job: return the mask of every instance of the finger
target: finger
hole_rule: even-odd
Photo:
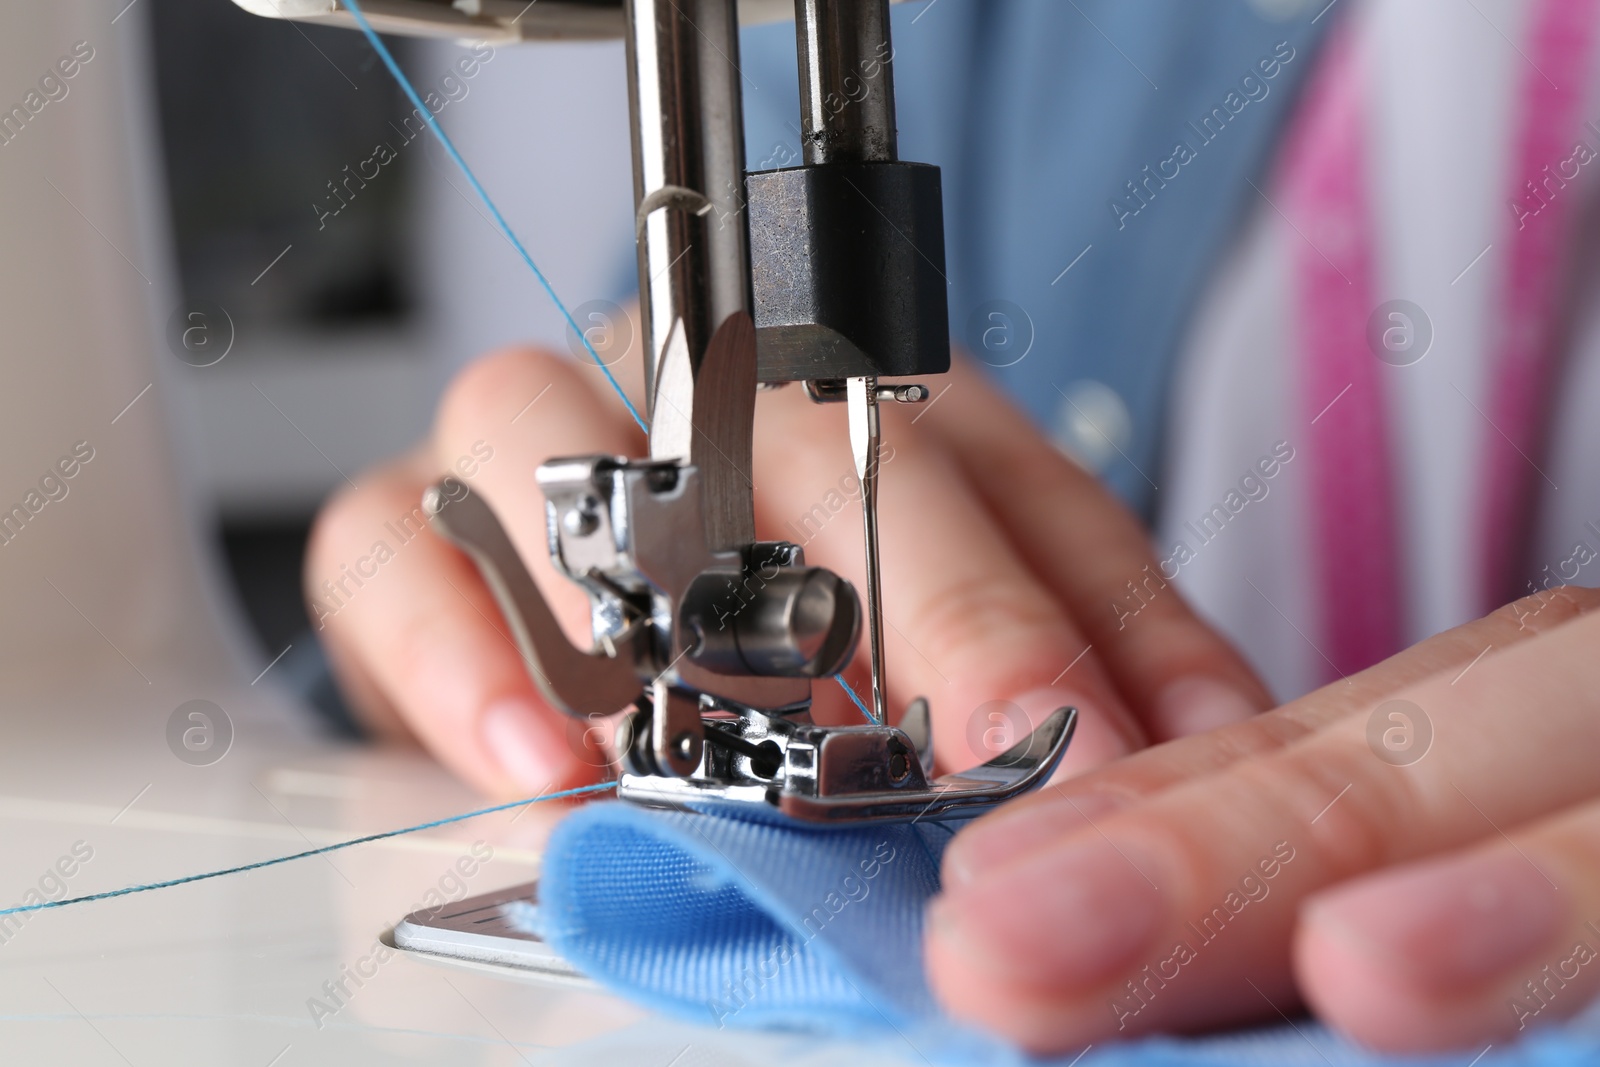
[[[880,531],[889,691],[894,718],[916,695],[930,698],[936,751],[945,766],[967,767],[995,756],[1060,705],[1078,705],[1083,721],[1068,759],[1087,767],[1143,745],[1145,737],[1088,648],[1083,636],[1015,552],[954,461],[929,435],[909,423],[886,427],[880,484]],[[755,468],[756,501],[764,530],[804,546],[808,563],[826,566],[864,588],[859,486],[850,454],[844,405],[815,405],[793,387],[761,397]]]
[[[1529,1028],[1566,1018],[1592,1003],[1600,987],[1600,805],[1592,801],[1571,812],[1454,855],[1373,874],[1313,897],[1305,905],[1296,938],[1295,966],[1301,987],[1322,1018],[1359,1041],[1386,1051],[1403,1052],[1472,1047],[1508,1039]]]
[[[1197,733],[1243,720],[1273,705],[1268,691],[1232,645],[1196,615],[1172,581],[1177,571],[1163,565],[1151,550],[1149,535],[1130,511],[1095,478],[1052,447],[969,360],[954,361],[949,388],[932,407],[912,417],[944,441],[1026,562],[1068,609],[1124,697],[1157,740]]]
[[[574,311],[575,318],[589,344],[587,348],[569,327],[565,333],[566,349],[578,374],[598,399],[600,407],[637,428],[619,397],[619,390],[642,418],[649,408],[644,391],[644,366],[645,346],[637,298],[620,306],[606,301],[594,301]]]
[[[1105,768],[1010,804],[961,833],[944,852],[942,871],[945,883],[960,886],[977,872],[994,869],[1086,826],[1085,818],[1096,818],[1180,783],[1220,771],[1239,762],[1277,752],[1332,722],[1371,707],[1395,691],[1446,671],[1453,677],[1491,649],[1503,650],[1600,607],[1600,590],[1565,586],[1524,598],[1484,617],[1436,635],[1368,669],[1271,712],[1233,726],[1140,751]]]
[[[322,543],[327,535],[313,533],[303,564],[303,594],[313,613],[320,615],[316,633],[345,704],[366,735],[374,739],[416,742],[416,738],[401,713],[372,675],[344,632],[345,627],[327,625],[330,611],[336,614],[335,601],[325,590],[317,588],[332,559],[341,555],[340,546]],[[423,478],[420,472],[413,480],[421,493]],[[368,546],[352,544],[346,547],[364,552]],[[401,465],[415,463],[415,457],[407,457]]]
[[[573,644],[584,650],[594,646],[590,600],[580,586],[558,570],[550,554],[546,522],[546,499],[533,474],[554,456],[596,454],[634,456],[644,451],[645,441],[617,397],[598,392],[596,365],[525,346],[488,354],[458,375],[439,407],[432,439],[437,466],[470,484],[492,507],[526,568]],[[558,752],[574,751],[583,765],[603,763],[592,754],[601,741],[592,724],[553,709],[533,690],[524,665],[521,677],[528,683],[535,726],[519,728],[520,716],[503,715],[505,742],[512,752],[525,752],[555,733],[567,742]],[[608,327],[613,342],[604,353],[625,378],[623,362],[615,356],[620,325]],[[497,608],[490,613],[497,626],[503,622]],[[526,755],[518,757],[532,770],[536,763]]]
[[[483,791],[499,796],[523,796],[593,778],[595,760],[584,761],[550,711],[542,707],[492,600],[465,556],[431,532],[419,505],[433,465],[412,462],[362,476],[362,487],[336,496],[319,517],[308,548],[307,585],[312,608],[326,640],[339,653],[333,661],[346,691],[368,722],[376,720],[390,734],[402,723],[453,771]]]
[[[512,348],[482,357],[459,375],[441,403],[432,438],[434,459],[439,469],[459,477],[488,500],[528,570],[576,645],[587,649],[593,644],[587,597],[576,583],[558,572],[551,558],[546,531],[545,498],[533,475],[539,466],[553,457],[592,454],[639,455],[646,444],[615,397],[598,392],[595,367],[532,348]]]
[[[1600,668],[1592,655],[1600,618],[1590,615],[1481,660],[1459,687],[1440,674],[1396,694],[1435,729],[1430,750],[1409,766],[1393,766],[1368,745],[1366,715],[1348,716],[1275,754],[1166,791],[953,890],[935,905],[928,945],[931,980],[949,1010],[1041,1050],[1056,1050],[1113,1033],[1214,1024],[1267,1014],[1293,998],[1288,944],[1299,902],[1311,893],[1361,873],[1453,848],[1585,800],[1594,790],[1592,754],[1600,743]]]
[[[312,545],[312,585],[341,580],[355,560],[372,559],[378,546],[392,546],[396,557],[328,622],[334,644],[360,671],[347,679],[357,691],[377,689],[415,733],[461,775],[490,791],[519,793],[594,776],[598,739],[546,705],[539,697],[492,598],[466,556],[436,537],[422,520],[419,496],[427,484],[446,471],[484,493],[574,641],[589,645],[586,599],[571,582],[554,574],[545,543],[543,505],[531,472],[554,453],[622,451],[634,443],[615,410],[603,410],[570,362],[520,348],[487,356],[459,374],[441,405],[430,457],[423,465],[368,480],[363,490],[343,494],[325,511]]]

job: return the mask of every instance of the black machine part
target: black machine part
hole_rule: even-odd
[[[950,360],[940,171],[932,165],[901,162],[836,162],[749,174],[747,183],[759,381],[763,382],[940,374],[949,371]]]

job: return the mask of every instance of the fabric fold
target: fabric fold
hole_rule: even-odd
[[[943,1019],[924,980],[921,944],[925,904],[939,889],[939,860],[957,824],[925,822],[811,830],[777,823],[645,809],[621,802],[594,803],[570,815],[553,833],[541,875],[538,933],[587,975],[667,1015],[715,1027],[803,1029],[844,1036],[897,1031],[935,1041],[945,1057],[1009,1058],[1001,1045]]]
[[[939,861],[960,823],[919,823],[823,829],[645,808],[619,801],[594,802],[570,814],[555,830],[545,852],[538,909],[530,921],[535,930],[578,968],[613,991],[671,1017],[718,1030],[798,1030],[877,1048],[896,1048],[930,1064],[1062,1064],[1146,1067],[1211,1067],[1218,1064],[1455,1067],[1547,1067],[1600,1061],[1600,1011],[1503,1048],[1415,1058],[1378,1056],[1352,1047],[1311,1021],[1200,1038],[1153,1038],[1094,1047],[1083,1056],[1042,1062],[944,1017],[934,1002],[923,971],[921,946],[925,905],[939,890]]]

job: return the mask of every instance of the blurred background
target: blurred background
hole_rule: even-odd
[[[255,17],[226,0],[144,0],[178,297],[166,334],[180,366],[175,415],[187,422],[203,509],[265,663],[293,644],[279,671],[290,679],[316,676],[298,577],[307,533],[320,500],[371,465],[421,440],[442,386],[462,363],[495,345],[529,341],[565,348],[564,325],[518,259],[489,224],[431,138],[404,124],[412,109],[360,34]],[[447,102],[438,116],[570,308],[592,300],[624,301],[635,288],[625,75],[621,42],[529,44],[475,52],[447,42],[389,38],[397,57],[421,93],[436,92]],[[469,54],[480,60],[469,77],[455,64]]]

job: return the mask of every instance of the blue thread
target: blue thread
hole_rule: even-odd
[[[556,293],[551,284],[507,223],[464,159],[455,147],[366,19],[357,0],[342,0],[358,25],[387,68],[490,213],[496,225],[534,274],[544,290],[605,376],[640,429],[648,434],[649,428],[609,369]]]
[[[246,872],[328,853],[357,845],[438,827],[525,805],[583,795],[615,788],[617,783],[613,781],[497,805],[409,827],[374,834],[294,854],[226,869],[187,876],[160,882],[136,885],[116,890],[0,910],[0,916],[39,911],[166,888],[228,875]]]
[[[867,707],[843,678],[842,674],[836,674],[832,676],[846,693],[850,699],[866,718],[870,722],[877,725],[883,725],[872,710]]]

